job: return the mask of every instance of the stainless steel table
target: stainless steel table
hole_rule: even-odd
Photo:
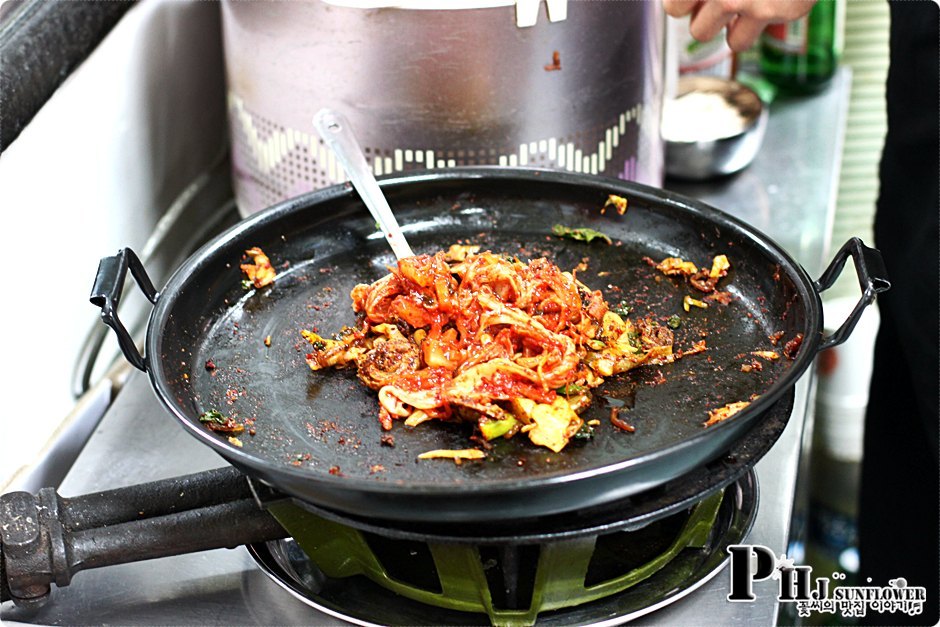
[[[826,92],[810,98],[779,100],[772,105],[767,133],[760,153],[749,168],[727,181],[708,184],[666,184],[670,189],[699,198],[748,222],[778,242],[814,277],[819,277],[829,260],[832,233],[851,78],[849,69],[841,69]],[[803,446],[811,432],[814,372],[809,370],[797,384],[794,412],[787,427],[774,447],[756,466],[760,490],[760,509],[748,543],[766,546],[778,555],[787,551]],[[694,594],[641,620],[638,624],[661,625],[776,625],[779,609],[774,582],[755,583],[755,603],[731,603],[726,600],[729,589],[729,578],[726,570]]]
[[[347,623],[309,608],[273,584],[255,565],[244,549],[211,551],[81,572],[70,586],[54,591],[52,602],[33,615],[5,603],[0,614],[6,624],[63,624],[264,625],[341,625]],[[808,98],[774,103],[762,152],[747,170],[726,180],[705,184],[667,183],[668,188],[699,198],[744,219],[783,245],[810,274],[818,277],[828,257],[850,80],[850,73],[843,69],[824,93]],[[145,376],[133,373],[62,483],[59,492],[66,496],[119,487],[222,466],[224,461],[176,426],[157,402]],[[778,554],[787,550],[802,442],[811,421],[812,373],[808,373],[797,385],[795,410],[787,428],[771,452],[757,465],[761,505],[749,542],[767,546]],[[774,625],[779,611],[773,587],[754,589],[759,598],[753,603],[727,603],[728,578],[726,569],[686,597],[637,621],[649,625]]]

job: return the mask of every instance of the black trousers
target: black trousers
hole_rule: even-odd
[[[887,88],[888,132],[880,166],[880,189],[875,221],[875,245],[882,251],[893,288],[878,298],[882,322],[876,342],[862,466],[859,524],[862,585],[886,586],[889,579],[904,578],[909,586],[925,586],[928,599],[923,614],[914,617],[903,613],[869,614],[865,623],[883,625],[935,625],[940,619],[940,488],[938,454],[938,326],[938,263],[938,226],[940,175],[938,135],[938,53],[938,6],[932,2],[891,1],[891,55]]]

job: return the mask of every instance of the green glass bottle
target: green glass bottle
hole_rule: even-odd
[[[841,55],[844,14],[844,0],[819,0],[807,16],[788,23],[769,25],[760,38],[760,72],[770,81],[783,90],[796,93],[812,93],[820,90],[828,84],[834,75]]]

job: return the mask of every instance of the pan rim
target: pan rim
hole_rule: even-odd
[[[681,442],[666,445],[635,457],[589,469],[479,483],[469,482],[459,484],[412,480],[402,483],[358,477],[340,476],[275,462],[252,454],[227,442],[201,426],[178,402],[166,382],[170,375],[159,356],[167,318],[180,291],[194,271],[233,239],[281,216],[341,197],[354,197],[356,193],[347,181],[283,201],[246,218],[218,235],[198,249],[177,268],[161,291],[150,316],[145,343],[149,378],[160,401],[188,432],[237,467],[250,469],[264,476],[271,471],[299,480],[315,481],[330,490],[350,490],[389,496],[419,492],[425,497],[451,496],[456,492],[482,497],[492,494],[503,496],[615,474],[697,445],[717,431],[722,432],[758,418],[802,376],[812,362],[822,331],[822,304],[814,282],[803,268],[775,241],[751,225],[707,203],[663,189],[605,176],[589,175],[531,167],[474,166],[435,170],[422,170],[383,176],[378,178],[381,188],[395,188],[433,182],[468,182],[481,179],[501,179],[531,185],[544,182],[596,189],[605,193],[621,192],[707,218],[744,236],[770,258],[784,260],[781,266],[793,281],[807,313],[803,342],[796,357],[784,373],[759,397],[732,419],[716,424]]]

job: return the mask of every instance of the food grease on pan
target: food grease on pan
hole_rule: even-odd
[[[651,303],[643,296],[647,291],[641,288],[633,304],[625,307],[626,299],[621,298],[617,307],[625,316],[631,314],[636,307],[647,312],[648,318],[637,317],[636,324],[641,329],[645,329],[646,334],[653,335],[657,332],[666,332],[667,328],[679,328],[675,321],[679,316],[673,313],[664,321],[662,327],[654,318],[655,313],[662,307],[668,308],[676,298],[675,293],[663,298],[660,303]],[[319,312],[334,305],[336,298],[335,290],[327,284],[318,291],[314,289],[313,294],[318,294],[322,299],[306,303],[306,308],[312,319],[317,320]],[[335,420],[319,419],[316,424],[306,420],[304,424],[310,437],[322,440],[328,431],[341,431]],[[650,264],[648,256],[642,260],[667,276],[676,276],[691,284],[691,278],[700,272],[693,265],[682,263],[683,272],[672,272],[664,271],[664,262],[660,264]],[[698,338],[685,349],[679,349],[674,353],[670,352],[671,359],[661,360],[659,364],[672,362],[674,359],[704,351],[706,333],[700,333]],[[476,453],[468,455],[463,453],[469,449],[462,448],[456,449],[438,449],[430,455],[418,455],[418,458],[439,457],[448,457],[456,460],[479,458]],[[711,270],[704,271],[717,279],[725,277],[730,266],[724,254],[714,257]],[[311,282],[308,272],[297,277],[296,268],[303,268],[305,264],[297,264],[294,272],[284,276],[280,287],[285,288],[292,283],[304,287]],[[475,254],[481,246],[468,243],[451,247],[451,251],[455,259],[466,259],[468,255]],[[611,423],[622,431],[635,432],[637,428],[619,417],[620,408],[611,407]],[[256,264],[263,268],[271,268],[270,261],[260,248],[254,247],[245,253],[254,257]],[[308,452],[290,453],[285,459],[294,465],[312,462],[313,456]],[[233,394],[234,387],[228,387],[225,393],[226,404],[235,405],[238,398],[246,396],[244,389],[239,393]],[[645,379],[645,385],[660,385],[667,381],[661,371],[657,371]],[[313,325],[313,333],[308,334],[307,339],[312,342],[316,351],[317,344],[324,342],[316,333],[322,325]],[[571,437],[542,439],[544,441],[554,441],[555,452],[559,452]],[[580,258],[577,268],[582,274],[587,272],[591,261],[589,255]],[[620,285],[608,283],[605,287],[607,291],[621,296],[624,290]],[[336,444],[340,446],[348,446],[353,439],[341,436],[336,438]],[[334,270],[329,266],[317,268],[317,273],[322,276],[330,275]],[[659,282],[660,276],[641,276],[639,282],[644,283],[650,281]],[[597,278],[606,278],[610,276],[610,270],[602,269],[596,272]],[[247,405],[250,410],[252,403],[250,401],[241,403],[235,411],[236,415],[242,414],[241,407]],[[271,344],[271,334],[267,332],[262,343],[268,348]],[[233,321],[233,336],[239,336],[239,321]],[[259,298],[269,298],[275,295],[272,291],[255,295]],[[512,407],[521,416],[527,415],[523,407]],[[248,416],[245,420],[254,422],[258,416]],[[584,423],[578,420],[579,428],[568,435],[573,436]],[[298,353],[303,351],[295,341],[294,348]],[[250,312],[253,308],[246,302],[245,311]],[[595,426],[600,424],[599,419],[590,420]],[[669,343],[670,349],[672,344],[672,333],[670,332]],[[417,426],[422,420],[418,420],[409,426]],[[545,256],[546,251],[542,250],[539,256]],[[677,287],[681,287],[681,281],[675,282]],[[331,467],[331,473],[337,475],[335,469]],[[242,270],[249,273],[243,263]],[[524,247],[520,247],[519,253],[524,252]],[[714,291],[714,283],[708,287]],[[600,401],[612,400],[612,396]],[[318,350],[326,348],[324,343]],[[531,417],[532,407],[527,414]],[[217,366],[212,361],[214,371]],[[489,436],[486,441],[494,439]],[[558,412],[548,412],[553,415]]]
[[[680,278],[699,291],[724,295],[731,293],[715,291],[717,281],[726,276],[731,265],[724,254],[714,256],[710,269],[704,268],[700,271],[690,262],[685,262],[680,259],[667,259],[659,263],[652,263],[648,256],[642,260],[665,275]],[[473,254],[479,249],[479,245],[472,245],[466,239],[464,244],[452,247],[453,254],[466,260],[467,254]],[[677,350],[675,356],[680,357],[701,352],[706,349],[704,339],[700,339],[691,344],[690,348]],[[665,331],[667,327],[674,329],[681,325],[681,318],[674,313],[665,320],[665,325],[659,331]],[[645,384],[650,385],[659,385],[666,381],[661,371],[657,371]],[[618,408],[611,408],[612,421],[616,426],[628,424],[620,419]],[[465,456],[458,452],[467,449],[446,449],[453,453],[446,455],[432,455],[432,457],[450,456],[458,460]],[[577,269],[582,272],[587,272],[590,257],[581,257]],[[319,311],[332,304],[333,299],[321,304],[309,304],[308,309]],[[622,288],[618,285],[608,283],[606,287],[608,291],[621,294]],[[635,301],[640,306],[645,305],[648,311],[655,310],[642,297]],[[596,272],[598,278],[611,276],[610,270],[603,269]],[[721,305],[726,305],[733,299],[730,297],[714,299]],[[626,300],[620,299],[620,306],[627,315],[633,307],[625,308]],[[252,248],[248,254],[263,255],[259,248]],[[669,305],[674,298],[669,296],[662,301],[661,305]],[[643,278],[646,282],[651,279],[655,282],[659,282],[660,276],[651,277],[647,276]],[[641,317],[637,322],[649,329],[649,323]],[[330,268],[319,268],[319,274],[330,274]],[[300,454],[299,459],[309,461],[309,454]],[[264,346],[270,346],[270,334],[265,337]],[[684,309],[688,311],[688,294],[683,299],[686,305]],[[341,437],[336,443],[343,445],[347,442]],[[320,336],[313,335],[312,342],[316,343]],[[332,289],[328,287],[323,288],[325,292],[332,293]],[[714,424],[715,420],[708,420],[705,425]],[[707,337],[708,333],[702,332],[699,337]],[[600,424],[598,420],[591,420],[595,425]],[[305,283],[308,279],[300,279],[299,283]],[[635,427],[630,425],[630,430],[635,431]],[[709,415],[718,410],[711,409]],[[297,464],[297,458],[290,463]],[[267,260],[267,256],[262,256],[262,260]],[[419,419],[412,427],[421,422]],[[310,431],[310,422],[306,425]],[[569,438],[564,438],[565,445]],[[676,263],[670,265],[670,260]],[[699,284],[694,281],[697,277]],[[628,430],[620,427],[624,431]]]

